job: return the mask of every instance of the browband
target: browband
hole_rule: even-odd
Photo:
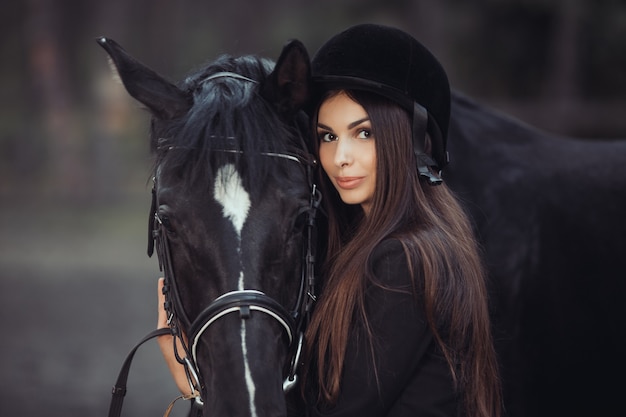
[[[254,83],[258,83],[258,81],[252,79],[236,73],[232,72],[218,72],[216,73],[211,75],[206,78],[205,81],[208,81],[213,79],[226,77],[230,78],[234,78],[237,79]]]

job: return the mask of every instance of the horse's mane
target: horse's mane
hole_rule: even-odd
[[[259,93],[265,79],[274,67],[273,61],[251,55],[236,57],[225,55],[188,76],[179,87],[193,98],[193,105],[182,118],[164,122],[153,122],[152,135],[153,150],[157,152],[157,164],[161,166],[177,167],[186,185],[199,181],[209,183],[217,167],[229,162],[236,164],[251,190],[258,190],[266,177],[280,169],[281,164],[268,162],[260,153],[292,151],[297,146],[301,131],[295,123],[286,123],[270,103],[263,99]],[[249,81],[229,76],[210,78],[213,74],[231,72],[253,80]]]

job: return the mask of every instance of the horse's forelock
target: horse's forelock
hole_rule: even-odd
[[[199,180],[203,183],[210,184],[216,169],[228,162],[234,162],[251,189],[260,190],[264,180],[276,164],[270,164],[262,160],[261,152],[285,152],[298,133],[296,127],[287,126],[270,103],[264,100],[258,93],[259,86],[271,71],[273,66],[272,61],[254,56],[233,57],[223,56],[205,68],[198,71],[186,79],[184,88],[194,95],[194,104],[183,120],[173,121],[170,127],[171,134],[167,141],[160,164],[180,167],[187,185]],[[231,77],[222,77],[210,79],[211,75],[220,72],[232,72],[257,82],[253,82]]]

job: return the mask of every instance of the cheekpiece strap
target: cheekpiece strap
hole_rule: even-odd
[[[155,238],[154,231],[155,233],[155,228],[156,204],[156,187],[155,178],[153,177],[152,197],[150,210],[148,222],[148,246],[147,251],[148,257],[152,257],[154,250],[155,242]]]

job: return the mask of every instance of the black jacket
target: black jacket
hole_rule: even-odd
[[[372,258],[375,282],[369,283],[366,292],[366,308],[374,338],[375,368],[372,359],[370,345],[361,326],[356,325],[348,343],[338,402],[334,407],[323,407],[315,405],[316,389],[311,389],[307,409],[309,416],[393,417],[416,416],[421,417],[458,416],[459,397],[455,392],[449,368],[439,349],[427,324],[420,295],[416,298],[413,291],[406,258],[401,245],[398,240],[385,240],[375,250]],[[418,278],[418,295],[421,282]]]

